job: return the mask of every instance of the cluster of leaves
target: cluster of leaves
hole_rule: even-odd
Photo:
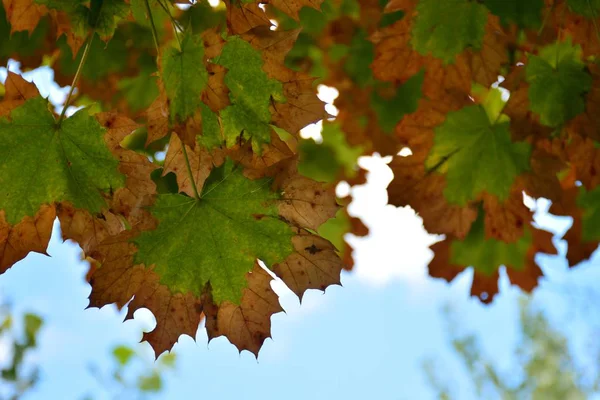
[[[25,361],[27,355],[36,348],[38,334],[43,324],[43,320],[38,315],[31,313],[25,313],[22,317],[22,321],[16,321],[17,319],[11,314],[8,306],[2,305],[0,308],[0,337],[6,345],[4,350],[8,352],[7,363],[1,367],[0,383],[2,384],[2,398],[15,400],[21,397],[21,395],[35,385],[38,380],[39,376],[37,368],[27,368]]]
[[[17,400],[22,398],[38,385],[40,375],[36,363],[27,357],[39,349],[39,336],[44,323],[42,317],[34,313],[24,313],[20,318],[16,317],[9,303],[0,306],[0,337],[2,341],[4,354],[0,377],[1,388],[0,393],[3,399]],[[163,377],[166,372],[175,368],[176,364],[176,353],[165,354],[153,363],[148,357],[125,345],[118,345],[112,349],[112,357],[115,365],[108,374],[103,371],[95,363],[89,366],[90,374],[111,398],[146,398],[145,394],[158,394],[163,388]],[[86,400],[96,399],[96,395],[92,394],[85,396]]]
[[[585,367],[579,357],[575,357],[563,332],[557,330],[545,314],[536,308],[530,299],[522,297],[519,301],[518,342],[509,352],[512,364],[510,369],[499,368],[498,362],[486,356],[481,337],[477,334],[461,332],[461,319],[457,310],[450,307],[444,308],[444,316],[450,338],[449,343],[467,372],[467,381],[478,399],[547,399],[551,400],[570,399],[587,399],[595,397],[600,391],[600,377],[597,372]],[[442,365],[436,357],[431,356],[423,364],[423,369],[430,384],[436,392],[436,398],[447,400],[465,398],[465,387],[456,385],[456,376],[451,383],[445,377],[448,366]],[[597,349],[592,345],[588,352],[594,362],[598,358]]]
[[[441,2],[430,0],[324,1],[320,19],[314,10],[302,9],[299,23],[285,18],[280,26],[305,28],[287,60],[288,66],[320,75],[323,83],[339,89],[337,123],[351,148],[393,156],[390,166],[395,176],[387,190],[390,204],[413,207],[422,218],[425,228],[431,233],[444,235],[445,239],[431,246],[435,256],[429,265],[429,275],[450,281],[466,268],[474,267],[472,294],[489,303],[497,292],[498,270],[504,265],[512,282],[528,291],[535,287],[542,272],[534,260],[537,253],[557,254],[549,233],[532,225],[532,211],[524,205],[523,194],[551,199],[553,214],[573,217],[574,223],[565,236],[570,266],[587,259],[598,246],[600,235],[598,216],[599,111],[598,106],[600,32],[598,28],[599,4],[583,0],[480,1],[456,0]],[[316,152],[312,150],[302,157],[309,160]],[[282,13],[272,10],[275,19]]]
[[[105,374],[94,364],[90,365],[90,372],[96,379],[98,383],[111,398],[136,398],[143,399],[150,395],[160,393],[164,387],[164,374],[174,369],[176,365],[176,356],[173,352],[163,355],[155,362],[153,362],[143,355],[126,345],[117,345],[112,351],[114,366],[109,374]],[[85,397],[85,400],[91,400],[98,397],[91,394]]]
[[[432,246],[435,256],[429,267],[430,275],[450,280],[467,267],[475,267],[472,293],[489,302],[497,291],[498,269],[505,265],[512,282],[530,291],[542,273],[534,260],[537,252],[555,253],[550,234],[532,226],[532,213],[523,203],[523,193],[553,200],[553,213],[572,216],[575,222],[566,236],[572,265],[589,257],[600,241],[598,218],[598,73],[596,58],[600,45],[597,23],[598,3],[581,0],[456,0],[441,2],[430,0],[229,0],[214,8],[204,1],[130,0],[3,0],[0,31],[0,62],[16,58],[24,69],[50,65],[59,84],[73,86],[61,115],[55,115],[33,85],[9,72],[0,111],[0,273],[33,251],[45,252],[54,219],[60,219],[63,236],[80,244],[90,264],[91,306],[128,305],[129,319],[138,308],[149,308],[157,319],[156,329],[144,336],[159,354],[171,348],[181,334],[193,335],[203,318],[210,338],[225,335],[239,349],[256,353],[270,333],[270,316],[282,309],[269,283],[276,275],[297,295],[338,283],[341,270],[352,266],[351,249],[342,242],[344,232],[366,235],[366,228],[343,210],[349,199],[336,199],[334,188],[340,180],[359,185],[366,176],[355,167],[358,156],[378,153],[395,156],[391,164],[395,177],[389,188],[389,200],[393,205],[414,207],[431,233],[445,234],[444,240]],[[316,94],[316,80],[339,89],[337,120],[332,122]],[[300,138],[301,128],[325,118],[322,143]],[[70,101],[77,105],[96,104],[64,118]],[[408,147],[411,156],[397,154]]]

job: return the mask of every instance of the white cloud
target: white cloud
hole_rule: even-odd
[[[360,161],[361,166],[369,171],[367,184],[352,188],[353,201],[349,208],[349,214],[360,217],[369,228],[369,235],[363,238],[349,235],[348,241],[354,249],[355,268],[353,273],[364,282],[375,285],[386,284],[396,279],[407,280],[413,284],[424,283],[427,275],[425,267],[433,256],[429,246],[437,241],[436,236],[428,234],[422,226],[422,219],[409,207],[398,208],[387,204],[387,196],[386,187],[393,178],[393,173],[387,165],[389,158],[376,155],[372,157],[363,157]]]

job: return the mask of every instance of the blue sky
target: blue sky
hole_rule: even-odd
[[[160,398],[177,399],[217,396],[223,399],[366,399],[433,399],[420,365],[427,356],[440,360],[447,369],[446,377],[455,380],[461,399],[473,398],[462,368],[450,351],[440,310],[449,301],[461,311],[461,328],[482,333],[486,352],[509,371],[514,362],[509,356],[509,350],[516,340],[517,305],[515,300],[519,292],[502,279],[502,292],[491,306],[484,307],[468,297],[470,273],[465,273],[451,285],[427,278],[425,266],[432,256],[428,246],[436,239],[424,231],[419,220],[411,210],[386,205],[385,187],[392,176],[383,159],[376,157],[360,160],[363,166],[371,171],[368,185],[354,189],[351,213],[363,217],[372,232],[368,238],[351,238],[357,262],[355,271],[342,275],[343,287],[331,287],[325,293],[310,291],[300,306],[296,297],[280,283],[273,284],[286,311],[273,317],[272,340],[267,340],[257,360],[247,352],[241,354],[222,337],[208,344],[204,329],[199,329],[195,342],[189,337],[181,338],[175,349],[178,359],[176,372],[166,374],[166,389]],[[133,321],[122,322],[125,312],[118,312],[114,306],[85,310],[90,289],[84,278],[88,266],[80,260],[80,249],[72,243],[61,243],[57,223],[47,256],[33,253],[0,277],[0,297],[11,302],[17,314],[27,311],[39,313],[45,320],[37,352],[31,355],[29,362],[41,365],[41,382],[24,399],[78,399],[91,392],[99,399],[109,398],[87,368],[91,362],[107,372],[112,365],[110,350],[119,343],[138,347],[150,360],[153,353],[146,343],[138,345],[143,330],[151,329],[154,323],[150,312],[140,310]],[[566,333],[573,336],[572,347],[584,359],[590,327],[569,312],[572,301],[561,288],[576,288],[598,279],[597,258],[569,272],[562,254],[555,257],[539,256],[547,276],[535,294],[536,301]],[[42,93],[58,105],[64,100],[64,91],[51,83],[51,71],[43,70],[25,76],[35,80]],[[561,234],[570,225],[567,219],[550,218],[546,213],[548,202],[530,202],[530,206],[538,207],[537,222]],[[0,340],[0,364],[4,352]],[[563,253],[566,247],[556,239]],[[0,80],[6,76],[0,69]]]

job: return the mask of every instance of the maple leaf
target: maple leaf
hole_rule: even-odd
[[[398,206],[411,206],[422,216],[424,226],[429,232],[436,233],[450,234],[462,238],[468,233],[471,225],[477,215],[477,209],[471,205],[463,206],[449,203],[444,193],[447,184],[445,177],[426,167],[425,162],[434,143],[435,129],[445,121],[449,112],[459,110],[468,100],[455,97],[450,97],[443,101],[433,101],[421,100],[415,113],[405,116],[398,125],[395,132],[396,136],[403,145],[411,149],[412,155],[407,157],[397,156],[390,162],[390,167],[394,173],[394,178],[388,187],[388,193],[389,203]]]
[[[304,7],[310,7],[315,9],[319,9],[321,4],[325,0],[271,0],[270,3],[293,18],[297,20],[299,19],[299,11]]]
[[[425,168],[424,159],[413,156],[404,157],[398,156],[393,159],[390,165],[395,177],[387,188],[389,203],[398,206],[411,206],[423,219],[423,223],[428,232],[443,234],[451,234],[461,238],[466,236],[470,229],[471,225],[477,216],[477,208],[471,204],[461,206],[449,203],[444,194],[444,190],[447,185],[444,176],[437,174],[429,174]]]
[[[144,113],[146,118],[147,133],[146,146],[151,143],[165,137],[170,131],[170,115],[169,102],[164,88],[164,84],[159,79],[159,94]]]
[[[412,77],[404,84],[399,87],[393,97],[389,98],[384,98],[375,92],[372,97],[372,105],[378,117],[378,121],[383,130],[387,132],[392,132],[397,124],[405,114],[410,114],[416,111],[418,101],[421,97],[421,89],[423,82],[424,75],[422,71]]]
[[[448,114],[446,120],[435,131],[435,140],[426,164],[430,168],[439,167],[439,172],[446,172],[447,186],[444,193],[450,202],[464,205],[467,201],[476,199],[481,193],[486,192],[503,199],[507,198],[511,185],[520,173],[529,169],[530,144],[524,143],[513,143],[510,138],[509,123],[501,119],[497,122],[491,121],[483,107],[478,105],[473,105]]]
[[[92,293],[90,299],[94,307],[116,301],[120,308],[134,295],[128,314],[143,306],[149,308],[157,317],[157,328],[145,337],[159,354],[171,348],[181,333],[193,336],[203,311],[207,314],[210,338],[224,334],[241,350],[246,348],[256,353],[268,334],[270,314],[279,310],[277,303],[269,300],[264,308],[261,304],[268,298],[275,299],[268,284],[269,278],[255,268],[257,256],[276,271],[281,268],[282,280],[297,289],[322,288],[338,282],[342,263],[329,242],[301,228],[315,229],[336,212],[334,191],[305,178],[296,176],[293,168],[286,167],[273,178],[250,180],[229,160],[220,167],[214,168],[202,187],[202,196],[198,199],[178,194],[158,195],[155,203],[150,209],[158,224],[155,230],[130,231],[108,238],[88,254],[101,265],[91,275]],[[248,327],[256,320],[261,321],[258,328]],[[305,275],[304,280],[292,280]],[[262,299],[255,297],[258,290]]]
[[[435,244],[431,247],[435,255],[429,266],[429,272],[431,276],[445,279],[449,282],[467,267],[472,266],[474,270],[473,282],[471,288],[471,294],[478,297],[485,303],[491,302],[498,289],[499,268],[504,265],[511,282],[529,292],[537,285],[537,280],[543,274],[534,259],[538,252],[553,254],[557,253],[552,243],[552,233],[528,226],[523,236],[517,241],[513,243],[506,243],[493,239],[485,239],[483,218],[480,216],[474,223],[467,237],[463,241],[450,238]]]
[[[0,117],[7,117],[13,109],[19,107],[27,100],[39,95],[37,88],[34,84],[25,80],[19,75],[8,70],[4,88],[5,90],[4,96],[0,104]]]
[[[4,210],[0,210],[0,273],[4,272],[18,261],[24,258],[31,251],[45,254],[52,231],[52,227],[56,216],[56,212],[54,206],[50,205],[42,205],[33,217],[26,216],[21,221],[14,225],[7,222]]]
[[[163,78],[165,91],[170,101],[169,106],[171,119],[174,121],[183,121],[192,116],[201,103],[201,94],[207,84],[208,78],[208,74],[204,65],[204,47],[198,37],[186,33],[181,40],[181,48],[177,48],[175,42],[161,53],[161,75]]]
[[[531,110],[540,115],[541,123],[552,127],[561,125],[584,111],[585,108],[583,94],[590,89],[592,81],[590,75],[584,71],[584,65],[581,60],[581,47],[572,45],[569,40],[545,47],[541,50],[539,56],[531,55],[526,68],[526,79],[530,85],[529,94]]]
[[[133,260],[135,252],[135,246],[128,241],[135,233],[131,231],[125,231],[118,235],[109,237],[87,254],[99,266],[92,269],[88,275],[88,279],[92,287],[90,298],[90,307],[101,307],[107,304],[116,303],[119,308],[124,307],[129,302],[127,319],[132,319],[135,311],[141,308],[147,308],[153,313],[157,321],[157,325],[152,332],[144,334],[143,339],[149,342],[156,351],[156,356],[171,348],[183,333],[193,337],[202,318],[203,303],[202,299],[194,297],[193,294],[172,293],[166,286],[160,284],[160,278],[152,269],[146,268],[142,265],[134,265]]]
[[[559,197],[554,200],[549,211],[555,215],[567,215],[573,218],[573,222],[570,228],[566,233],[563,238],[568,244],[568,248],[566,256],[570,266],[576,265],[590,257],[598,247],[598,240],[594,239],[594,234],[589,235],[589,224],[587,229],[588,233],[587,238],[592,240],[586,240],[584,237],[584,211],[579,205],[581,195],[584,195],[583,204],[587,203],[585,198],[586,192],[577,187],[575,183],[576,179],[575,171],[572,167],[569,172],[561,181],[562,190]],[[593,209],[588,209],[593,215]]]
[[[285,160],[293,157],[294,153],[286,143],[280,137],[275,131],[275,127],[272,128],[269,144],[263,144],[260,154],[255,153],[252,148],[252,143],[249,141],[238,143],[226,151],[227,156],[236,162],[245,167],[245,176],[255,175],[257,177],[262,176],[264,171],[268,171],[272,167]],[[218,152],[213,151],[213,153],[218,156]]]
[[[177,135],[172,135],[169,144],[164,163],[163,176],[171,172],[175,173],[180,193],[185,193],[191,197],[195,197],[194,186],[201,191],[205,181],[213,168],[213,156],[204,148],[200,147],[193,149],[186,145],[188,157],[189,167],[192,175],[185,173],[187,167],[185,156],[182,148],[183,144]],[[194,180],[193,184],[190,178]]]
[[[18,140],[22,142],[13,145],[20,150],[3,156],[2,179],[13,179],[10,185],[7,180],[3,185],[6,200],[1,211],[0,268],[2,272],[31,251],[45,253],[55,217],[61,218],[63,230],[82,231],[77,238],[84,250],[99,231],[98,229],[88,229],[92,219],[90,212],[95,213],[106,205],[106,200],[98,190],[106,191],[114,189],[119,193],[124,189],[118,189],[122,184],[122,177],[117,170],[118,161],[109,152],[121,138],[112,139],[112,135],[107,134],[102,138],[104,132],[100,125],[83,111],[64,121],[59,128],[48,109],[46,100],[40,98],[35,86],[14,73],[8,72],[5,97],[0,106],[12,120],[2,120],[0,131],[7,137],[3,139],[7,144]],[[135,176],[130,168],[143,165],[145,158],[135,164],[131,157],[113,152],[121,160],[120,171]],[[10,168],[11,162],[23,162],[30,167],[28,171],[22,167],[13,173]],[[28,177],[30,184],[29,189],[13,177],[15,173]],[[71,203],[83,208],[91,207],[90,211],[75,209]],[[143,176],[148,169],[133,169]],[[38,164],[28,161],[31,156]],[[18,139],[26,134],[28,140]],[[31,137],[37,137],[39,141],[32,141]],[[120,221],[113,221],[113,224],[121,225]],[[71,171],[75,167],[80,167],[75,171]]]
[[[286,101],[281,83],[268,78],[266,72],[262,70],[264,62],[260,54],[247,42],[237,37],[230,37],[216,63],[229,69],[224,79],[226,84],[230,91],[231,105],[221,111],[224,137],[228,147],[232,146],[242,134],[247,134],[253,145],[254,152],[260,152],[261,144],[269,142],[270,132],[269,124],[272,118],[269,108],[271,100],[280,101]]]
[[[280,201],[277,194],[269,190],[269,180],[247,180],[229,160],[221,167],[214,169],[203,187],[199,201],[183,195],[159,195],[151,211],[160,223],[155,231],[143,232],[135,241],[139,249],[135,259],[147,265],[156,265],[155,270],[161,277],[161,281],[174,291],[199,295],[199,290],[207,282],[211,282],[213,300],[219,303],[226,299],[238,304],[244,284],[244,274],[251,270],[255,259],[259,258],[269,265],[282,261],[294,250],[291,246],[292,230],[277,215],[286,215],[285,206],[279,212],[276,204]],[[293,202],[299,201],[292,184],[287,186],[285,196],[295,196]],[[186,256],[184,248],[195,247],[204,256],[200,258],[196,252]],[[299,221],[291,213],[286,219],[293,222]],[[177,268],[171,263],[176,260]],[[206,238],[212,239],[207,243]]]
[[[36,4],[35,0],[3,0],[3,3],[7,18],[11,26],[11,34],[15,32],[24,31],[33,32],[43,16],[47,14],[48,10],[44,7]]]
[[[485,212],[485,228],[486,238],[496,239],[508,243],[516,242],[523,237],[525,227],[529,225],[532,221],[533,213],[525,205],[523,199],[524,185],[518,181],[510,188],[510,193],[504,201],[500,201],[496,196],[485,194],[484,197],[483,208]]]
[[[76,34],[81,37],[85,36],[90,29],[93,29],[104,41],[108,41],[114,34],[119,20],[126,17],[130,11],[129,5],[123,0],[92,0],[88,8],[83,0],[35,0],[38,4],[42,4],[51,9],[65,12],[69,17],[72,26]]]
[[[284,67],[285,58],[292,47],[300,32],[299,30],[281,31],[272,31],[263,27],[254,28],[243,35],[244,40],[248,41],[252,46],[260,51],[265,62],[263,69],[270,78],[281,82],[285,101],[281,102],[272,101],[269,108],[272,114],[272,120],[274,125],[290,133],[295,134],[307,125],[329,117],[324,110],[324,103],[316,96],[314,88],[315,78],[307,74],[294,71]]]
[[[466,0],[456,0],[441,2],[433,0],[420,0],[416,8],[417,14],[412,33],[412,46],[423,55],[430,53],[435,57],[442,59],[447,63],[453,61],[454,57],[470,46],[477,48],[481,47],[484,34],[488,11],[483,5]]]
[[[233,34],[241,34],[259,26],[266,26],[270,27],[272,24],[267,14],[259,7],[259,3],[255,1],[225,0],[224,1],[227,7],[227,22]]]
[[[129,224],[135,226],[151,219],[145,208],[151,204],[150,196],[156,192],[156,185],[151,177],[152,172],[159,167],[150,162],[147,157],[134,151],[123,148],[121,144],[125,138],[141,127],[139,124],[130,119],[115,112],[107,112],[96,115],[96,119],[107,130],[104,138],[109,150],[119,162],[119,170],[125,177],[125,187],[116,189],[110,201],[112,211],[126,218]]]
[[[246,274],[247,287],[243,291],[240,303],[226,302],[217,307],[210,299],[204,307],[206,316],[206,327],[209,340],[224,335],[237,347],[238,351],[247,350],[257,355],[265,339],[270,337],[271,316],[284,310],[279,303],[277,294],[271,288],[272,277],[256,263],[252,271]]]
[[[5,145],[0,152],[0,193],[3,197],[3,207],[8,222],[12,224],[19,222],[24,216],[34,216],[40,206],[57,201],[71,201],[76,208],[84,208],[97,213],[106,203],[101,193],[123,186],[123,176],[117,171],[118,161],[110,154],[103,141],[103,128],[85,111],[80,111],[57,126],[56,120],[48,108],[47,100],[37,97],[27,101],[21,106],[11,111],[10,120],[0,120],[0,136]]]
[[[350,146],[347,142],[343,132],[338,123],[324,123],[322,133],[322,143],[318,144],[312,139],[302,141],[299,145],[300,162],[298,167],[301,174],[316,180],[326,182],[333,182],[342,177],[351,178],[356,175],[358,157],[364,153],[363,147],[356,147]]]
[[[508,62],[508,53],[506,49],[506,38],[496,19],[490,17],[484,25],[484,33],[480,48],[470,48],[456,56],[451,64],[446,64],[440,59],[427,55],[422,55],[411,46],[413,20],[405,17],[394,24],[374,34],[371,39],[376,43],[374,60],[371,66],[374,76],[380,80],[403,83],[415,76],[421,69],[426,69],[422,87],[423,95],[431,99],[442,99],[450,93],[470,94],[473,81],[488,87],[496,81],[502,66]]]

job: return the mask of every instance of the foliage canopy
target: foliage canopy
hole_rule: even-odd
[[[534,259],[538,252],[556,254],[550,233],[533,226],[532,211],[523,204],[523,194],[551,199],[553,214],[571,216],[575,222],[565,236],[571,266],[587,259],[600,243],[598,212],[600,97],[598,3],[581,0],[476,1],[390,0],[228,0],[213,8],[206,1],[132,0],[3,0],[0,18],[0,62],[16,59],[26,71],[46,64],[54,70],[56,82],[72,87],[61,114],[55,114],[47,99],[19,75],[8,72],[0,108],[0,273],[33,251],[45,253],[54,219],[59,218],[64,238],[78,242],[90,264],[91,306],[129,305],[129,319],[138,308],[149,308],[158,320],[155,330],[145,335],[158,354],[171,349],[181,334],[193,335],[204,318],[210,339],[224,334],[239,349],[257,353],[270,332],[270,315],[282,310],[269,282],[276,276],[301,298],[304,291],[339,283],[341,269],[352,268],[351,248],[342,241],[344,233],[367,234],[365,226],[344,210],[350,199],[336,199],[335,185],[343,180],[353,185],[365,183],[365,173],[357,168],[357,157],[375,153],[394,156],[390,165],[395,177],[388,189],[390,204],[414,207],[429,232],[446,236],[432,247],[435,255],[429,266],[430,275],[450,281],[468,266],[475,270],[471,292],[487,303],[495,296],[500,266],[506,266],[512,283],[531,291],[543,273]],[[330,118],[316,94],[317,83],[338,88],[337,119]],[[300,137],[300,129],[324,119],[322,143]],[[70,116],[65,113],[68,105],[89,106]]]

